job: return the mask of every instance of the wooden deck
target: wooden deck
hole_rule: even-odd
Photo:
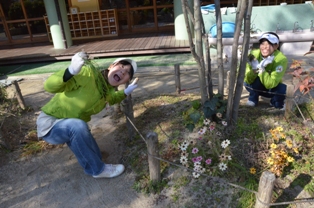
[[[116,38],[104,40],[90,40],[87,42],[74,42],[73,45],[65,49],[54,49],[53,44],[52,43],[25,45],[0,47],[0,65],[16,64],[25,63],[48,61],[67,60],[71,58],[74,54],[83,50],[92,56],[97,57],[133,56],[146,55],[175,53],[190,52],[189,44],[187,40],[176,40],[174,34],[170,33],[162,33],[156,34],[149,34],[133,36],[123,36]]]

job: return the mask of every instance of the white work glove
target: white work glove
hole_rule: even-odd
[[[73,75],[74,75],[78,74],[81,70],[81,69],[84,64],[86,59],[88,59],[88,55],[84,52],[79,52],[77,53],[72,57],[70,66],[68,68],[69,72]]]
[[[252,68],[252,70],[256,71],[258,67],[258,63],[259,64],[258,60],[255,59],[250,62],[249,63],[249,64]]]
[[[138,85],[136,84],[137,80],[135,80],[129,85],[128,86],[124,91],[124,92],[126,95],[130,95],[132,93],[135,88],[137,88]]]
[[[268,56],[268,57],[262,60],[259,64],[257,68],[259,69],[259,74],[263,73],[265,71],[265,67],[269,64],[273,62],[274,58],[274,56]]]

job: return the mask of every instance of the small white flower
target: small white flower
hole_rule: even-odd
[[[185,152],[187,151],[182,151],[181,154],[181,156],[188,157],[189,153]]]
[[[181,151],[186,151],[187,150],[187,146],[185,145],[181,145],[180,148]]]
[[[201,163],[199,162],[195,162],[194,165],[196,167],[201,165]]]
[[[205,118],[203,124],[205,125],[209,125],[209,124],[211,121],[210,120],[206,118],[206,120]]]
[[[230,145],[230,140],[226,139],[228,140],[224,140],[221,144],[222,148],[224,148],[228,147],[229,143]]]
[[[227,122],[226,121],[222,121],[222,125],[225,126],[227,126]]]
[[[228,156],[226,156],[228,160],[232,160],[232,158],[229,154]]]
[[[195,178],[199,178],[200,174],[196,172],[193,172],[193,177]]]
[[[217,131],[216,134],[217,136],[221,136],[222,135],[221,132]]]
[[[186,140],[182,143],[181,147],[182,145],[187,146],[189,145],[189,142]]]
[[[220,161],[224,161],[228,158],[227,157],[223,152],[219,157]]]
[[[190,145],[195,145],[196,143],[196,141],[194,140],[190,140]]]
[[[193,170],[196,172],[200,172],[201,171],[201,167],[200,166],[196,166],[196,168],[195,166]]]
[[[219,164],[219,168],[221,171],[225,171],[227,169],[227,165],[225,163],[221,163]]]
[[[186,164],[188,160],[187,161],[187,157],[183,156],[180,158],[180,163],[184,165]]]
[[[180,151],[186,151],[189,145],[189,142],[185,141],[178,147],[182,150]]]

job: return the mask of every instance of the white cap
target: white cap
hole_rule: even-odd
[[[259,40],[263,39],[267,39],[270,43],[275,44],[279,44],[279,40],[275,35],[267,33],[265,33],[261,35],[259,39]]]
[[[137,70],[137,64],[134,60],[125,58],[120,58],[116,59],[113,63],[114,64],[120,61],[126,61],[130,63],[132,65],[134,73],[133,71],[134,74]]]

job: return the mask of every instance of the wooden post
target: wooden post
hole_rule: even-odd
[[[287,86],[286,98],[285,103],[285,117],[288,118],[291,116],[291,113],[294,102],[293,103],[294,90],[294,86],[290,84],[288,85]]]
[[[176,91],[179,95],[181,93],[181,89],[180,76],[180,66],[179,64],[175,64],[174,66],[175,72],[175,79]]]
[[[146,140],[148,152],[148,159],[150,176],[150,180],[153,181],[158,182],[161,180],[160,167],[160,161],[157,159],[152,156],[154,156],[159,157],[158,142],[158,135],[154,132],[149,132],[146,137]]]
[[[274,174],[268,171],[264,171],[262,174],[259,182],[258,193],[256,197],[256,201],[255,208],[269,208],[270,206],[266,204],[272,203],[271,202],[271,200],[273,191],[274,183],[276,178]]]
[[[114,104],[113,107],[115,114],[117,114],[121,112],[121,109],[120,104]],[[115,91],[118,91],[118,89],[119,88],[115,87]]]
[[[133,123],[134,121],[134,116],[133,105],[132,98],[131,94],[126,97],[121,104],[123,105],[123,109],[125,116],[129,118]],[[127,128],[128,129],[129,139],[133,140],[135,133],[134,127],[133,126],[130,121],[126,118],[126,122]],[[127,88],[127,85],[126,86]]]
[[[125,116],[127,116],[134,124],[134,115],[132,99],[131,95],[128,95],[126,99],[124,100],[123,104],[125,104],[124,109]],[[126,123],[128,131],[129,137],[132,141],[133,140],[135,133],[134,127],[128,119],[126,119]]]
[[[14,87],[17,97],[18,102],[20,106],[24,111],[25,109],[25,103],[23,97],[21,93],[21,91],[18,84],[16,80],[15,80],[11,83],[15,86]]]

